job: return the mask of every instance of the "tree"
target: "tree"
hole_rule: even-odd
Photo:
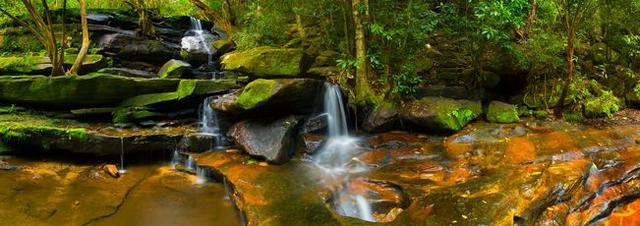
[[[81,48],[73,65],[69,72],[70,75],[76,75],[81,67],[85,57],[87,54],[90,45],[88,25],[87,16],[87,5],[86,0],[79,0],[80,4],[81,23],[82,29],[82,44]]]
[[[377,105],[381,100],[374,92],[369,82],[371,69],[370,67],[367,49],[367,32],[365,26],[368,22],[370,18],[370,7],[369,0],[352,0],[352,10],[355,28],[355,47],[356,59],[358,63],[356,70],[356,77],[355,94],[356,102],[365,105],[370,104]]]
[[[212,7],[200,0],[188,0],[202,12],[209,20],[213,21],[216,25],[222,29],[231,37],[233,32],[232,31],[235,19],[233,15],[231,7],[231,3],[227,0],[216,1],[217,5],[218,6],[214,7],[220,9],[216,11],[213,6]]]
[[[564,26],[567,37],[566,58],[567,74],[557,106],[555,110],[555,115],[560,115],[564,109],[565,100],[568,94],[568,90],[575,73],[575,61],[574,57],[576,37],[577,31],[580,26],[585,20],[592,8],[595,4],[596,0],[558,0],[557,3],[564,13]]]
[[[140,33],[144,36],[153,38],[157,36],[155,29],[151,20],[153,14],[150,9],[149,5],[143,0],[122,0],[127,4],[138,14],[138,24],[140,29]],[[153,4],[153,0],[149,2]]]
[[[42,12],[38,14],[36,6],[31,0],[21,0],[30,17],[33,23],[33,25],[19,18],[0,7],[0,12],[9,17],[17,23],[26,28],[45,48],[52,65],[51,76],[64,74],[63,63],[64,65],[64,46],[65,48],[64,19],[62,22],[62,40],[58,41],[56,38],[55,32],[53,28],[53,22],[51,18],[51,12],[46,0],[42,0]],[[63,19],[67,1],[64,0],[63,13]]]

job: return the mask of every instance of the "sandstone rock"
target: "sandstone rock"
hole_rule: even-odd
[[[294,152],[294,137],[300,118],[295,116],[290,116],[272,121],[258,120],[249,120],[240,122],[234,125],[230,130],[228,134],[234,140],[236,144],[243,148],[245,152],[253,156],[264,158],[270,163],[279,164],[285,163],[290,159]]]
[[[102,170],[107,174],[114,178],[119,178],[120,176],[119,170],[115,164],[107,164],[102,166]]]

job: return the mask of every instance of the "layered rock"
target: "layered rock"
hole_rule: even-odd
[[[481,103],[467,100],[457,100],[439,97],[426,97],[421,99],[407,103],[402,109],[400,113],[401,118],[416,126],[426,129],[443,132],[454,132],[460,130],[468,123],[481,115],[482,111]]]
[[[0,57],[0,73],[7,74],[49,74],[52,68],[51,62],[48,57],[40,56],[25,56],[23,57],[11,56],[9,57]],[[95,54],[90,54],[85,57],[79,72],[83,74],[97,71],[101,68],[108,66],[109,64],[107,59],[101,55]],[[77,56],[76,54],[65,54],[64,66],[68,68],[73,65]]]
[[[159,69],[158,76],[160,78],[181,78],[191,67],[192,66],[188,63],[183,61],[172,59],[167,62]]]
[[[257,78],[295,77],[304,73],[309,69],[314,60],[301,49],[285,49],[269,47],[258,47],[258,48],[228,53],[221,57],[222,70],[234,71],[244,73],[252,77]]]

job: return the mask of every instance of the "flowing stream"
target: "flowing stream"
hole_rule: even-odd
[[[356,171],[361,171],[365,169],[353,169],[348,164],[354,155],[354,151],[358,148],[356,143],[357,139],[349,135],[346,114],[341,92],[339,86],[325,82],[324,89],[324,112],[327,116],[327,142],[313,159],[314,163],[330,178],[330,184],[336,183],[346,185],[342,188],[334,189],[333,200],[333,205],[340,214],[347,216],[359,218],[363,220],[374,222],[371,206],[363,196],[355,194],[347,185],[350,179],[350,173]]]

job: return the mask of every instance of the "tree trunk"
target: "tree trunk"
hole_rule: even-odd
[[[532,28],[535,21],[536,16],[539,5],[537,0],[532,0],[532,3],[531,8],[528,14],[527,20],[523,28],[518,31],[519,40],[520,39],[526,39]]]
[[[134,7],[138,15],[138,22],[140,29],[140,31],[143,36],[150,37],[156,37],[156,32],[151,20],[147,7],[144,1],[145,0],[135,0],[134,5]]]
[[[378,104],[378,97],[374,92],[369,84],[370,70],[369,61],[367,55],[367,44],[365,23],[368,21],[369,15],[369,4],[368,0],[352,0],[352,7],[355,29],[355,42],[356,58],[358,62],[358,66],[356,70],[356,102],[364,105],[371,104],[375,105]]]
[[[561,95],[558,101],[555,112],[556,116],[561,116],[564,110],[565,100],[568,94],[568,90],[574,75],[575,66],[573,61],[575,48],[575,42],[576,32],[575,28],[572,27],[567,30],[569,30],[567,40],[567,51],[566,55],[567,71],[567,77],[564,82]]]
[[[345,40],[346,54],[350,57],[354,57],[355,55],[355,50],[354,35],[353,33],[354,29],[352,7],[352,0],[344,0],[343,2],[344,24],[344,34]]]
[[[87,54],[90,45],[88,25],[87,18],[86,5],[86,0],[80,0],[80,10],[82,30],[82,46],[72,67],[69,71],[70,75],[77,75],[78,72],[84,61],[84,59]]]

